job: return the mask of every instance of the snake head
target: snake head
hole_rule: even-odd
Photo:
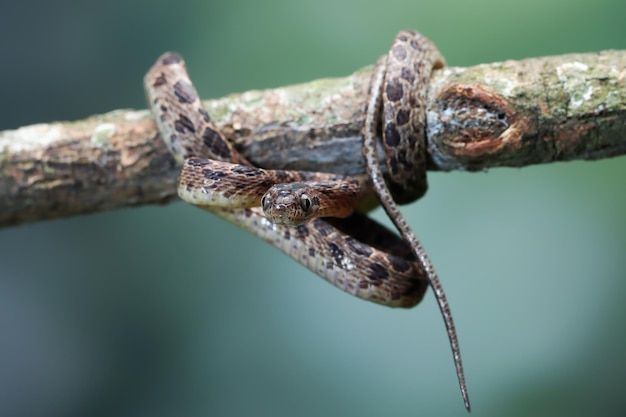
[[[308,183],[297,183],[282,183],[274,185],[266,192],[261,201],[262,207],[266,217],[274,223],[280,225],[297,226],[307,222],[319,216],[320,204],[320,200],[315,186]]]

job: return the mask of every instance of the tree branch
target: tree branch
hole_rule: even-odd
[[[556,161],[605,158],[626,153],[626,51],[606,51],[597,53],[566,55],[489,64],[466,68],[449,67],[437,72],[431,84],[427,131],[430,170],[479,170],[502,166],[516,167]],[[161,140],[148,111],[118,110],[78,121],[38,124],[0,133],[0,227],[128,206],[169,202],[176,198],[175,184],[178,170]],[[247,158],[257,165],[268,168],[312,170],[349,174],[364,173],[360,149],[360,136],[371,66],[344,78],[318,80],[303,84],[270,90],[245,92],[206,102],[207,109],[224,133]]]

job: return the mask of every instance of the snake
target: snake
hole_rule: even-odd
[[[409,203],[423,196],[427,189],[426,172],[425,113],[428,82],[432,72],[446,63],[434,44],[416,31],[401,31],[395,38],[388,54],[377,60],[370,83],[363,130],[363,154],[366,164],[366,175],[351,177],[328,173],[265,169],[253,166],[222,134],[205,109],[188,75],[184,59],[174,51],[163,54],[144,76],[144,84],[148,105],[153,114],[159,134],[180,170],[177,193],[182,200],[209,212],[268,242],[341,290],[365,300],[391,307],[411,308],[421,301],[428,287],[432,287],[446,325],[463,400],[468,411],[470,407],[457,337],[449,307],[439,279],[423,247],[402,216],[395,203]],[[402,236],[392,232],[359,209],[373,192]],[[384,174],[378,162],[376,141],[380,129],[387,168]]]

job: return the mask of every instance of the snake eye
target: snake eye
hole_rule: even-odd
[[[302,194],[300,197],[300,204],[302,209],[306,212],[308,212],[311,208],[312,204],[311,200],[307,194]]]
[[[270,205],[268,200],[266,196],[263,196],[261,202],[262,207],[264,211],[266,211],[268,210]]]

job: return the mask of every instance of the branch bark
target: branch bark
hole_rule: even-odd
[[[460,170],[473,171],[502,166],[519,167],[533,164],[580,159],[591,160],[626,154],[626,51],[605,51],[596,53],[566,55],[489,64],[466,68],[450,67],[436,72],[432,81],[427,112],[427,134],[430,170]],[[175,184],[178,169],[158,135],[155,125],[147,111],[118,110],[78,121],[38,124],[0,133],[0,227],[22,223],[130,206],[170,202],[176,198]],[[349,174],[364,173],[360,149],[360,136],[371,66],[344,78],[316,80],[308,83],[269,90],[247,92],[205,102],[208,111],[227,137],[252,163],[266,168],[312,170]]]

